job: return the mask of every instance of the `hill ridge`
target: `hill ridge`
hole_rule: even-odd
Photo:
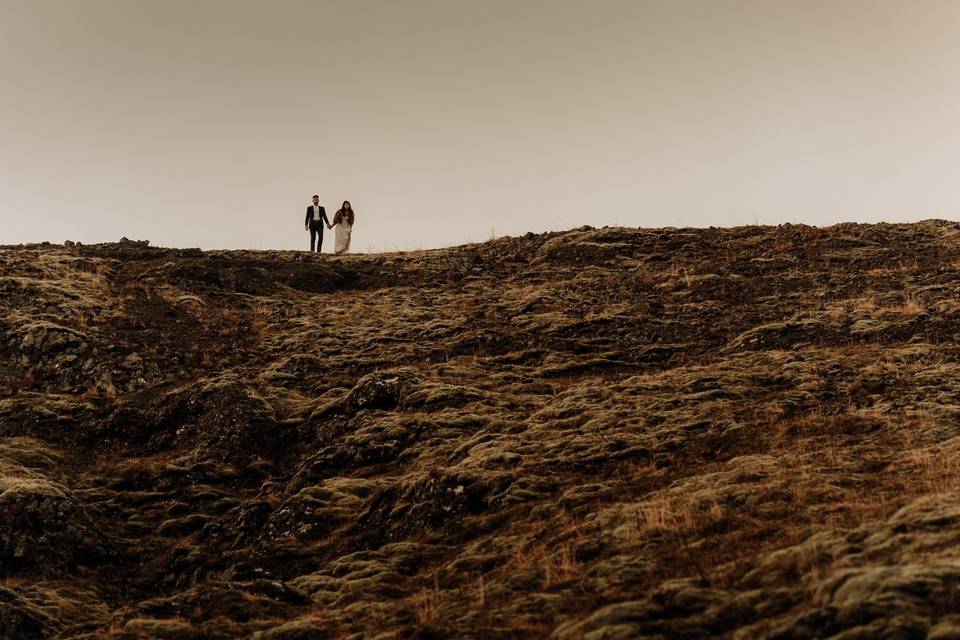
[[[707,637],[752,638],[953,637],[960,634],[954,594],[960,571],[954,557],[960,394],[960,223],[933,220],[907,224],[789,225],[699,229],[581,228],[418,252],[332,256],[292,252],[157,248],[133,242],[65,246],[35,244],[0,247],[0,609],[0,638],[232,638],[415,637],[534,638]]]

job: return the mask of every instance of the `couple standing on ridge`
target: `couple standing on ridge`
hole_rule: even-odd
[[[313,195],[313,204],[307,207],[305,222],[305,229],[310,231],[310,251],[320,252],[323,238],[323,229],[324,223],[329,230],[336,226],[334,253],[339,254],[349,251],[352,229],[354,222],[354,212],[349,201],[343,201],[341,208],[336,212],[332,223],[327,219],[325,208],[319,204],[319,195]]]

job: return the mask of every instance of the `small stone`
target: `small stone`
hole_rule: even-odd
[[[121,365],[125,368],[130,369],[139,367],[142,363],[142,358],[137,352],[133,352],[126,357]]]

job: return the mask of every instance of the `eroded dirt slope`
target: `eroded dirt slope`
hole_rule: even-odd
[[[581,229],[426,252],[336,257],[293,252],[198,252],[121,243],[91,246],[19,246],[0,249],[0,638],[580,638],[960,638],[960,437],[960,224],[929,221],[910,225],[783,226],[700,230]]]

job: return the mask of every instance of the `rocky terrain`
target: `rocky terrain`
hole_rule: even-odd
[[[130,242],[85,246],[28,245],[0,247],[0,638],[314,639],[335,638],[729,638],[960,639],[960,314],[960,224],[928,221],[909,225],[780,226],[709,230],[588,228],[424,252],[334,257],[304,253],[177,250]]]

